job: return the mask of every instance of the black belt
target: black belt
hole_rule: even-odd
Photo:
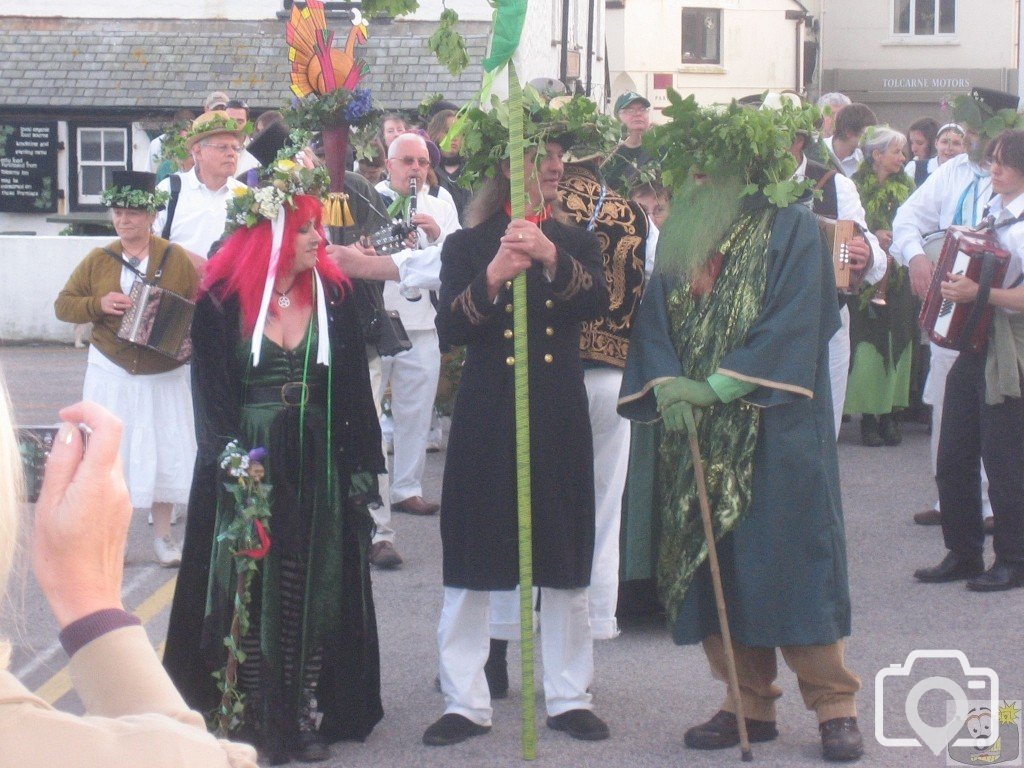
[[[296,407],[310,403],[326,403],[326,387],[321,384],[308,384],[298,381],[296,382],[287,382],[281,385],[249,387],[246,392],[246,404],[252,404],[279,403],[288,406]]]
[[[836,295],[838,295],[838,304],[840,309],[844,308],[847,304],[852,295],[840,292]]]

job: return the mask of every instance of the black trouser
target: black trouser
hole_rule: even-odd
[[[947,378],[937,462],[937,476],[944,541],[947,548],[959,556],[974,557],[983,551],[984,535],[981,511],[981,488],[979,458],[984,460],[995,523],[994,546],[997,559],[1004,563],[1024,563],[1024,400],[1006,397],[1002,404],[990,405],[985,404],[985,356],[968,351],[960,353]]]

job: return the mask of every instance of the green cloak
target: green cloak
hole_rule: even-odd
[[[694,307],[687,284],[656,273],[646,293],[635,324],[620,395],[619,413],[638,422],[658,419],[652,385],[678,375],[702,378],[715,371],[760,385],[740,401],[705,409],[698,431],[707,476],[732,635],[747,645],[767,647],[832,643],[850,632],[850,609],[836,447],[828,367],[828,342],[839,326],[833,269],[812,214],[804,206],[792,205],[776,213],[760,212],[771,228],[762,239],[755,227],[727,255],[712,294]],[[668,435],[647,467],[633,466],[630,483],[650,482],[653,507],[661,529],[657,578],[677,643],[692,643],[719,632],[695,492],[692,487],[693,470],[684,437]],[[729,277],[730,261],[743,260],[746,284]],[[726,242],[755,215],[747,207]],[[686,306],[709,320],[705,323],[679,311]],[[708,356],[723,344],[727,345],[714,360]]]

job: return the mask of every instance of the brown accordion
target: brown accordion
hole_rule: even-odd
[[[1009,254],[999,243],[992,229],[974,230],[964,227],[955,226],[948,229],[934,272],[931,285],[920,314],[920,325],[934,343],[941,347],[958,350],[970,350],[979,353],[985,350],[993,309],[986,299],[991,287],[1001,287],[1009,262]],[[979,284],[981,301],[957,303],[942,298],[941,285],[948,274],[963,275]]]
[[[131,307],[123,316],[117,335],[120,339],[148,348],[182,363],[189,362],[192,352],[190,333],[195,307],[195,303],[173,292],[137,278],[130,291]]]
[[[836,285],[838,290],[845,293],[856,290],[860,277],[854,274],[850,266],[848,246],[850,241],[857,233],[855,222],[851,220],[833,219],[817,216],[819,227],[826,240],[829,249],[832,254]]]

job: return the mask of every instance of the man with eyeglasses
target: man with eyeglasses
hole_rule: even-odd
[[[246,186],[235,179],[239,157],[243,149],[244,127],[222,110],[215,110],[199,116],[193,122],[185,145],[195,160],[195,166],[187,173],[174,174],[161,182],[157,188],[168,192],[172,195],[167,207],[158,214],[153,226],[153,232],[187,249],[194,262],[202,263],[208,256],[211,245],[221,237],[225,228],[227,213],[227,204],[234,189]]]
[[[633,188],[638,185],[652,180],[645,171],[653,167],[653,158],[642,145],[643,137],[651,128],[650,101],[636,92],[629,91],[619,96],[615,103],[614,115],[622,123],[625,137],[608,160],[602,170],[606,181],[611,188],[628,198]]]
[[[392,357],[380,358],[380,377],[371,364],[371,377],[378,400],[390,383],[392,416],[394,424],[394,459],[390,493],[391,509],[414,515],[434,515],[440,506],[422,498],[422,480],[429,429],[440,369],[440,350],[434,319],[436,314],[429,293],[440,288],[440,252],[446,236],[460,228],[457,211],[452,202],[430,195],[426,181],[431,162],[426,140],[412,132],[400,134],[389,146],[386,166],[390,178],[375,187],[388,204],[388,216],[407,220],[417,228],[408,238],[406,248],[392,255],[381,255],[364,248],[332,246],[329,251],[350,278],[386,281],[383,295],[386,309],[398,311],[412,344],[412,349]],[[394,568],[402,563],[393,545],[394,535],[387,504],[372,512],[377,526],[371,553],[371,563],[381,568]],[[415,212],[410,214],[410,183],[415,178],[417,190]]]

